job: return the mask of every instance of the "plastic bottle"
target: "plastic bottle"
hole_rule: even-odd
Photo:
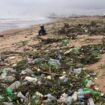
[[[77,101],[78,94],[79,93],[75,92],[74,93],[72,96],[73,101]]]
[[[13,90],[18,89],[21,85],[22,84],[18,81],[16,81],[7,88],[9,88]]]
[[[78,47],[76,47],[71,50],[76,54],[80,54],[80,49],[82,48]]]
[[[62,44],[63,46],[67,46],[69,44],[69,40],[65,39],[66,40],[63,40]]]
[[[11,102],[3,102],[3,105],[15,105]]]
[[[89,98],[88,101],[88,105],[95,105],[94,100],[91,98]]]
[[[26,76],[24,80],[25,80],[32,83],[36,83],[38,80],[35,76],[35,78],[27,76]]]
[[[90,80],[89,80],[86,85],[86,87],[92,87],[90,86],[94,83]]]
[[[49,66],[50,66],[56,69],[60,68],[61,64],[59,60],[55,59],[51,59],[50,57],[50,60],[48,62]]]
[[[78,91],[78,95],[83,95],[84,93],[83,89],[79,89]]]
[[[14,96],[13,90],[10,88],[6,88],[6,90],[5,91],[7,96],[12,99]]]
[[[78,92],[78,98],[80,102],[83,102],[84,100],[84,93],[83,89],[79,89]]]
[[[0,96],[0,101],[3,99],[5,98],[1,95]]]
[[[80,102],[83,102],[85,97],[83,96],[85,95],[79,95],[78,98]]]
[[[2,71],[1,78],[4,79],[5,79],[7,75],[7,71],[5,69]]]
[[[84,82],[84,85],[89,88],[90,88],[93,83],[93,81],[91,80],[86,79]]]
[[[68,105],[71,105],[73,102],[73,100],[71,96],[69,96],[66,101],[65,103]]]
[[[99,97],[100,95],[100,93],[94,90],[91,90],[91,93],[93,97]]]
[[[86,88],[83,89],[85,95],[86,94],[90,94],[94,97],[96,97],[100,96],[100,93],[92,89]]]
[[[84,96],[86,94],[91,94],[91,91],[89,90],[86,91],[85,89],[83,92]]]

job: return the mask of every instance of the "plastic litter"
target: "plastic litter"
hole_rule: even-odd
[[[43,101],[44,105],[53,105],[55,101],[57,101],[56,97],[55,97],[50,94],[43,96]]]
[[[58,101],[61,105],[62,103],[67,105],[71,105],[73,102],[73,98],[72,97],[67,95],[67,94],[64,93],[64,95],[63,93]]]
[[[89,98],[88,100],[88,104],[86,105],[95,105],[93,98]]]
[[[81,47],[76,47],[72,49],[72,52],[75,54],[80,54],[80,51]]]
[[[1,68],[0,73],[0,83],[1,81],[0,88],[0,104],[3,105],[4,103],[3,104],[4,101],[8,102],[4,104],[10,105],[12,104],[17,105],[32,105],[73,105],[93,105],[98,102],[103,104],[105,99],[105,96],[100,96],[100,92],[98,88],[96,87],[94,82],[93,82],[97,75],[93,73],[91,73],[82,67],[86,67],[83,65],[95,63],[98,56],[100,55],[100,50],[104,50],[102,52],[104,52],[105,46],[101,44],[97,45],[98,44],[92,45],[84,45],[80,47],[71,46],[69,45],[70,41],[70,39],[66,39],[66,37],[64,36],[70,37],[77,36],[78,32],[84,32],[84,29],[88,29],[87,26],[83,25],[77,26],[73,26],[71,27],[68,23],[68,25],[63,28],[66,28],[68,27],[68,32],[64,29],[66,35],[60,37],[60,35],[57,40],[56,37],[52,38],[51,37],[46,39],[46,37],[35,37],[35,41],[36,39],[40,42],[36,45],[30,45],[31,43],[28,45],[33,48],[31,51],[24,52],[20,53],[16,51],[16,55],[19,53],[19,54],[22,58],[23,59],[18,62],[14,62],[8,61],[10,62],[4,61],[7,60],[13,53],[13,57],[15,52],[11,52],[8,54],[3,53],[3,57],[0,61],[3,59],[2,63],[0,63]],[[77,30],[75,27],[79,29],[77,33],[75,33]],[[73,35],[69,34],[72,30]],[[13,102],[14,103],[9,103],[9,102]],[[5,88],[5,92],[4,94],[4,90]],[[8,60],[11,60],[11,56],[10,59]],[[2,64],[3,62],[4,66]],[[12,66],[13,68],[10,67]]]
[[[87,96],[99,97],[100,95],[100,93],[94,90],[87,88],[82,88],[84,89],[79,89],[78,92],[78,97],[81,99],[85,98],[85,96],[86,96],[89,95]]]
[[[6,90],[5,91],[7,96],[11,99],[13,99],[14,95],[13,90],[10,88],[6,88]]]
[[[62,76],[58,78],[65,83],[68,82],[68,77],[65,75]]]
[[[20,92],[16,95],[21,98],[26,99],[26,97]]]
[[[54,67],[54,68],[58,69],[61,65],[60,61],[56,59],[51,59],[50,57],[50,60],[48,62],[49,65]]]
[[[3,102],[3,105],[15,105],[11,102]]]
[[[80,74],[82,70],[82,68],[76,68],[78,69],[73,69],[72,72],[76,74]]]
[[[29,82],[35,83],[39,80],[37,78],[33,78],[33,77],[26,76],[24,80],[28,81]]]
[[[78,92],[73,92],[75,93],[71,96],[73,100],[73,101],[77,101],[78,97]]]
[[[5,70],[3,70],[3,71],[0,77],[2,78],[0,79],[5,79],[7,75],[7,71]]]
[[[89,88],[94,84],[92,80],[90,80],[86,79],[84,83],[85,83],[85,86]]]
[[[4,98],[1,94],[0,97],[0,101],[4,99]]]
[[[19,88],[21,86],[21,82],[20,81],[16,81],[7,88],[9,88],[13,90],[15,90]]]
[[[66,39],[62,41],[62,45],[65,46],[67,46],[69,44],[69,40]]]
[[[27,68],[27,69],[22,71],[20,74],[23,75],[33,75],[35,73],[33,71]]]

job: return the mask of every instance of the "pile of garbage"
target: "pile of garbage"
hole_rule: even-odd
[[[34,73],[32,70],[27,68],[28,69],[22,70],[18,75],[16,70],[12,68],[4,68],[3,70],[2,68],[0,79],[1,81],[0,88],[1,86],[0,91],[1,95],[0,96],[0,100],[3,105],[42,105],[40,104],[49,105],[61,105],[59,104],[68,105],[73,105],[71,104],[80,105],[86,105],[86,103],[89,105],[95,105],[96,100],[98,101],[99,97],[100,99],[101,94],[99,90],[95,85],[94,82],[89,78],[92,78],[91,75],[87,75],[85,69],[83,68],[77,68],[72,70],[71,69],[67,75],[67,73],[63,71],[63,73],[61,74],[45,73],[40,71],[40,69],[38,69],[38,71]],[[59,65],[59,63],[55,61],[57,60],[52,60],[49,62],[53,65]],[[52,61],[53,63],[50,62]]]
[[[97,45],[90,45],[79,47],[75,47],[71,48],[67,47],[63,47],[62,49],[56,50],[57,49],[52,50],[51,47],[47,49],[42,51],[40,50],[36,52],[28,52],[23,54],[23,59],[15,64],[11,65],[5,65],[1,66],[0,75],[0,101],[1,105],[94,105],[98,103],[99,104],[103,105],[105,102],[105,93],[101,93],[101,92],[94,82],[96,75],[94,72],[87,71],[84,67],[85,64],[91,64],[97,62],[100,58],[100,54],[105,52],[105,47],[102,43]],[[63,40],[62,42],[64,43],[63,46],[67,46],[68,42],[68,40]],[[61,44],[59,47],[60,48]]]
[[[78,35],[105,35],[105,29],[104,31],[105,25],[105,24],[101,22],[92,21],[86,24],[84,24],[70,25],[69,23],[65,23],[62,27],[58,28],[58,30],[54,32],[58,35],[65,35],[71,38],[71,39],[75,39],[77,36]]]

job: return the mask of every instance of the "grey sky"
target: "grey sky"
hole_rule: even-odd
[[[32,18],[42,16],[46,16],[51,13],[56,13],[61,15],[64,14],[68,15],[73,14],[91,14],[89,15],[94,14],[104,14],[105,12],[105,0],[0,0],[0,18],[5,18],[3,17],[8,18]]]

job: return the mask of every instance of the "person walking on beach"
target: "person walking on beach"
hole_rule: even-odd
[[[42,36],[47,34],[45,29],[43,24],[42,26],[41,24],[39,32],[39,36],[41,36],[42,34]]]

